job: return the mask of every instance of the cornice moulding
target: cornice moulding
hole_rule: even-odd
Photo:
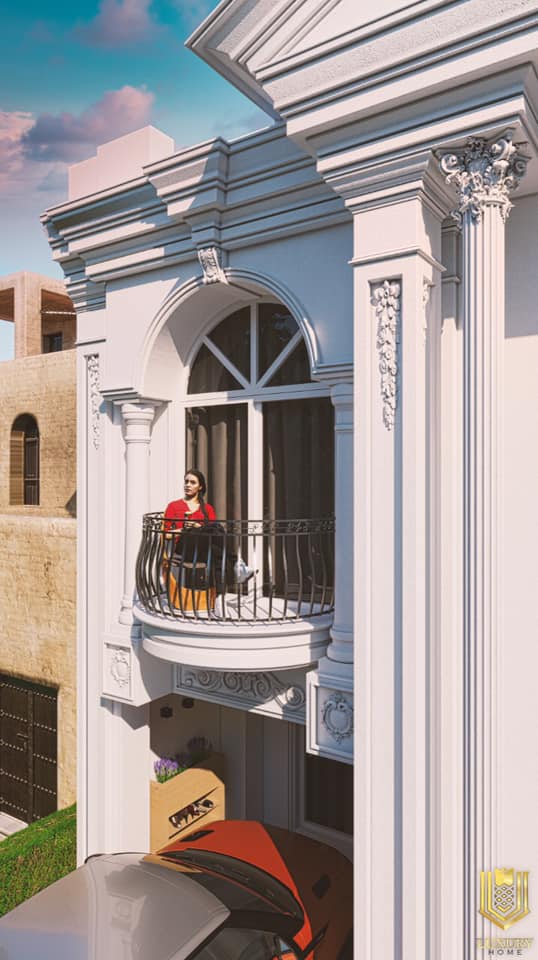
[[[495,109],[485,108],[470,110],[419,125],[411,129],[403,129],[384,135],[381,130],[377,137],[352,143],[335,143],[332,148],[319,158],[317,165],[318,172],[325,180],[328,175],[344,175],[358,170],[365,175],[371,174],[385,177],[393,172],[413,175],[413,171],[421,172],[426,169],[434,151],[459,140],[463,141],[471,135],[489,136],[502,127],[521,127],[526,105],[522,95],[508,100],[495,103]]]
[[[105,190],[79,198],[73,200],[69,200],[48,209],[41,217],[42,222],[52,219],[56,219],[70,214],[74,212],[78,213],[88,207],[93,207],[126,194],[134,192],[142,188],[147,186],[147,178],[144,176],[129,181],[121,182]]]
[[[374,157],[382,143],[384,152],[389,152],[391,145],[397,146],[403,136],[405,144],[418,146],[427,139],[426,130],[431,140],[440,134],[443,124],[450,130],[463,122],[463,118],[469,117],[471,124],[491,122],[489,115],[498,123],[499,110],[516,113],[527,105],[538,102],[538,82],[535,67],[527,63],[510,69],[498,71],[494,76],[479,76],[453,86],[453,78],[444,76],[437,86],[429,85],[428,90],[410,99],[406,93],[394,103],[388,101],[385,90],[385,99],[380,109],[377,91],[365,91],[365,97],[371,97],[371,102],[366,101],[359,120],[353,118],[353,108],[346,112],[348,123],[336,127],[337,116],[327,118],[325,129],[317,133],[315,129],[309,131],[309,143],[315,144],[316,157],[320,160],[328,158],[335,152],[340,154],[359,146],[365,151],[370,144]],[[289,121],[288,129],[293,128],[293,121]],[[323,110],[318,110],[317,115],[323,114]]]
[[[182,253],[177,250],[176,245],[151,251],[134,259],[130,256],[104,263],[97,263],[87,269],[88,277],[102,283],[144,273],[187,263],[192,261],[195,274],[196,245],[192,243]],[[261,228],[259,221],[254,220],[249,231],[236,237],[226,236],[226,240],[220,245],[227,251],[238,251],[244,248],[252,248],[253,236],[258,245],[317,231],[345,224],[350,224],[350,214],[343,209],[333,213],[321,214],[317,217],[300,222],[291,215],[289,224],[280,223],[271,227]]]
[[[365,256],[359,256],[352,259],[348,262],[352,266],[362,266],[389,261],[405,259],[411,257],[418,257],[441,273],[445,273],[445,266],[422,249],[418,247],[410,247],[384,251],[378,254],[373,254]]]
[[[327,100],[347,98],[347,111],[350,115],[349,97],[364,88],[376,87],[383,90],[382,101],[392,98],[394,81],[410,76],[413,89],[423,97],[429,91],[435,78],[435,69],[444,66],[454,84],[455,77],[460,84],[467,74],[478,67],[488,74],[496,73],[506,57],[512,60],[518,56],[532,61],[536,47],[536,31],[538,16],[534,15],[505,25],[492,20],[488,27],[479,22],[472,36],[454,37],[452,41],[439,42],[438,38],[432,40],[433,48],[416,52],[418,45],[416,28],[411,24],[388,39],[384,37],[368,46],[359,44],[344,48],[322,60],[305,62],[270,76],[257,74],[279,111],[286,120],[297,114],[305,113]],[[504,45],[512,40],[513,51],[496,52],[500,44]],[[492,9],[501,9],[500,0],[490,0]]]
[[[458,15],[457,22],[463,25],[462,36],[456,36],[449,42],[439,41],[440,33],[431,28],[431,48],[417,55],[412,43],[407,46],[395,46],[392,60],[388,57],[381,71],[378,66],[382,60],[381,50],[385,47],[390,50],[387,40],[393,36],[398,36],[401,44],[402,33],[413,31],[415,37],[420,36],[420,26],[437,15],[448,12],[448,8],[460,6],[452,0],[443,0],[431,4],[427,21],[423,15],[395,18],[390,25],[383,18],[378,21],[379,26],[371,31],[364,28],[344,32],[338,37],[296,54],[292,53],[280,60],[258,65],[254,75],[260,84],[274,78],[285,77],[294,71],[306,68],[337,57],[344,57],[354,48],[360,48],[363,56],[367,40],[373,51],[369,62],[364,62],[362,70],[360,64],[355,72],[357,79],[373,80],[384,73],[391,74],[430,66],[439,60],[461,55],[482,46],[487,42],[493,43],[529,30],[538,24],[538,15],[533,13],[520,16],[518,3],[511,3],[518,12],[507,17],[504,24],[492,18],[489,24],[477,21],[466,36],[464,30],[471,22]],[[511,4],[495,4],[499,10],[505,9]],[[284,113],[289,104],[283,100],[280,107]],[[482,5],[485,10],[490,5],[483,0]],[[338,89],[341,85],[333,83],[332,90]],[[346,72],[340,68],[339,72],[342,77]],[[401,28],[398,32],[393,27]]]
[[[211,155],[220,153],[224,156],[228,155],[230,148],[229,141],[219,136],[209,140],[203,141],[184,148],[175,152],[169,156],[153,162],[145,164],[143,168],[145,175],[149,176],[160,172],[165,173],[168,168],[201,160]]]

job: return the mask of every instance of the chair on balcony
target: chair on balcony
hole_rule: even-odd
[[[210,583],[207,564],[203,562],[191,563],[180,558],[169,560],[169,569],[167,573],[167,594],[170,605],[177,609],[188,612],[206,612],[215,608],[217,592],[216,587]]]
[[[217,590],[225,590],[226,574],[221,575],[226,566],[226,534],[221,524],[213,523],[196,529],[183,529],[179,537],[174,536],[170,554],[163,562],[168,600],[171,606],[184,612],[207,612],[215,609]]]

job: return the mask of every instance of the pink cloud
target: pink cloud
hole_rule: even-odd
[[[131,45],[145,41],[155,32],[157,26],[149,11],[151,0],[102,0],[98,13],[92,21],[76,28],[75,33],[78,39],[89,45],[105,48],[113,48]]]
[[[0,111],[0,186],[4,187],[21,171],[24,161],[21,139],[30,128],[33,122],[32,114],[20,111],[12,112]]]
[[[66,112],[58,115],[40,114],[32,126],[22,132],[21,141],[24,154],[27,159],[50,162],[59,161],[70,163],[87,157],[97,145],[142,127],[149,122],[154,95],[145,89],[126,85],[118,90],[106,92],[101,99],[77,116]]]

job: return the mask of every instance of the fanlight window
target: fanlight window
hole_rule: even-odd
[[[297,323],[285,308],[275,303],[260,304],[253,310],[249,307],[242,308],[223,320],[204,338],[192,368],[188,388],[188,394],[241,390],[255,387],[259,389],[311,383],[310,368],[306,347]]]
[[[12,426],[10,440],[10,505],[39,505],[39,432],[37,423],[34,417],[28,413],[16,418]]]

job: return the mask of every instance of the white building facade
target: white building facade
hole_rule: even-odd
[[[176,153],[170,139],[151,127],[113,142],[71,170],[69,200],[43,216],[79,316],[79,776],[80,858],[101,850],[148,848],[151,763],[193,735],[206,736],[227,759],[227,814],[264,819],[321,837],[351,853],[349,778],[354,768],[355,956],[446,960],[483,955],[486,937],[507,936],[480,915],[480,872],[502,867],[530,872],[530,885],[538,868],[534,819],[538,778],[532,742],[536,664],[538,326],[533,258],[538,232],[537,3],[526,0],[421,0],[411,5],[384,0],[373,15],[357,2],[224,0],[191,38],[188,45],[271,114],[275,125],[229,143],[220,138]],[[208,499],[235,534],[235,558],[243,552],[255,576],[199,613],[163,600],[161,520],[147,521],[142,555],[142,519],[181,495],[183,472],[200,465],[208,472]],[[516,937],[529,939],[537,933],[532,912],[518,921]]]

